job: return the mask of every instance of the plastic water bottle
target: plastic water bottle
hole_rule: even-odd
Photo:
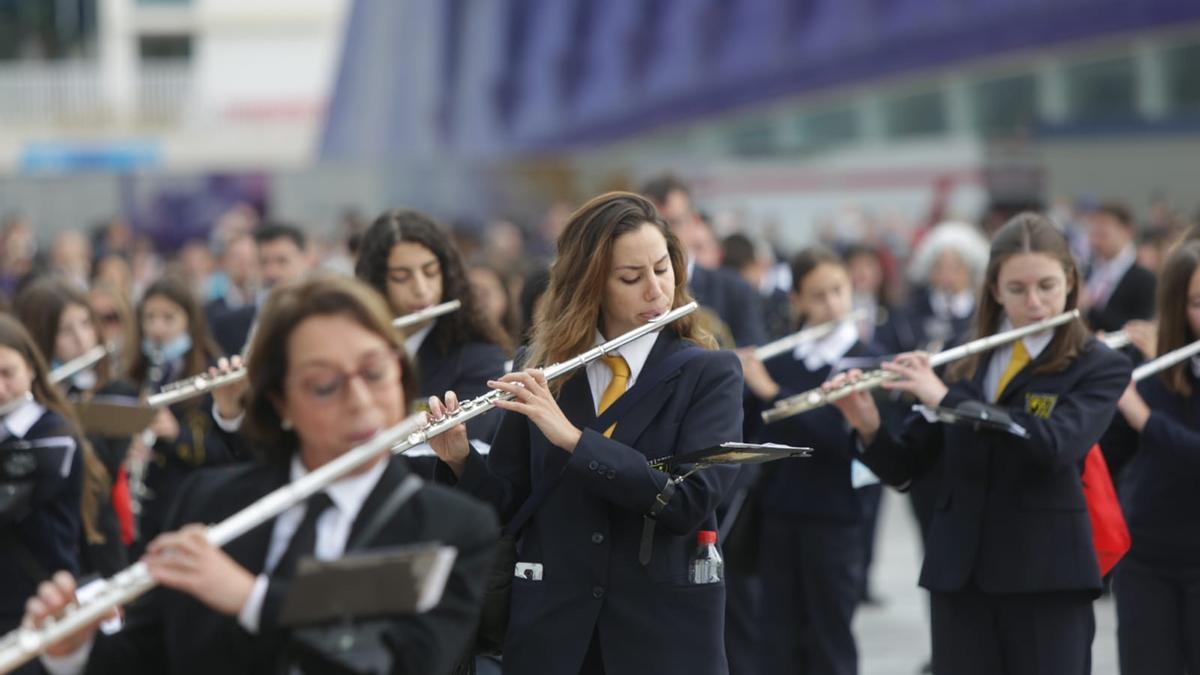
[[[720,583],[723,578],[723,560],[716,546],[718,532],[705,530],[697,533],[697,550],[690,562],[690,582],[696,584]]]

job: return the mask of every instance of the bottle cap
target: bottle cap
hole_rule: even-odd
[[[697,540],[698,545],[708,545],[715,544],[717,540],[717,532],[709,530],[698,531]]]

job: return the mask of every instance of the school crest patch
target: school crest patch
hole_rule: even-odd
[[[1048,419],[1057,401],[1058,395],[1052,394],[1026,393],[1025,399],[1025,411],[1041,419]]]

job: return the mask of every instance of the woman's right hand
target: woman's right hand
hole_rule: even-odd
[[[240,380],[212,390],[213,400],[221,417],[226,420],[233,420],[239,417],[244,412],[241,401],[243,393],[247,390],[249,383],[247,377]],[[241,356],[236,355],[231,358],[222,357],[218,360],[217,366],[208,368],[209,377],[214,377],[226,374],[244,366]]]
[[[466,430],[465,424],[458,424],[447,431],[429,440],[430,445],[439,458],[449,466],[456,476],[460,476],[465,467],[466,460],[470,453],[470,446]],[[456,394],[452,391],[447,391],[444,401],[432,395],[428,400],[429,410],[426,414],[427,423],[439,421],[447,414],[458,410],[459,404]]]
[[[63,616],[67,607],[75,602],[76,583],[71,574],[64,571],[58,571],[51,580],[40,583],[36,595],[27,600],[22,626],[28,628],[38,628],[49,618],[59,619]],[[75,653],[92,639],[99,625],[112,616],[105,616],[47,647],[45,653],[52,657],[64,657]]]
[[[870,392],[863,389],[831,402],[843,415],[851,426],[859,433],[864,445],[869,445],[874,439],[881,425],[879,411]],[[834,377],[822,385],[822,390],[826,392],[849,385],[862,378],[862,370],[852,369]]]

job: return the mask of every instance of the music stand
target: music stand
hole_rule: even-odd
[[[352,553],[336,560],[320,561],[310,557],[300,560],[280,612],[279,623],[294,630],[289,656],[301,672],[358,675],[391,672],[393,656],[386,643],[385,634],[390,625],[388,618],[423,613],[435,607],[440,601],[457,555],[455,548],[432,542]]]
[[[812,448],[792,446],[773,443],[758,444],[738,442],[728,442],[700,450],[653,460],[650,463],[651,468],[667,472],[684,465],[695,465],[694,469],[717,465],[758,464],[782,459],[811,457]]]
[[[1022,426],[1013,421],[1011,417],[1004,409],[977,401],[965,401],[955,408],[936,406],[913,405],[913,409],[941,423],[966,427],[978,430],[996,431],[1026,439],[1030,438],[1029,432]]]

